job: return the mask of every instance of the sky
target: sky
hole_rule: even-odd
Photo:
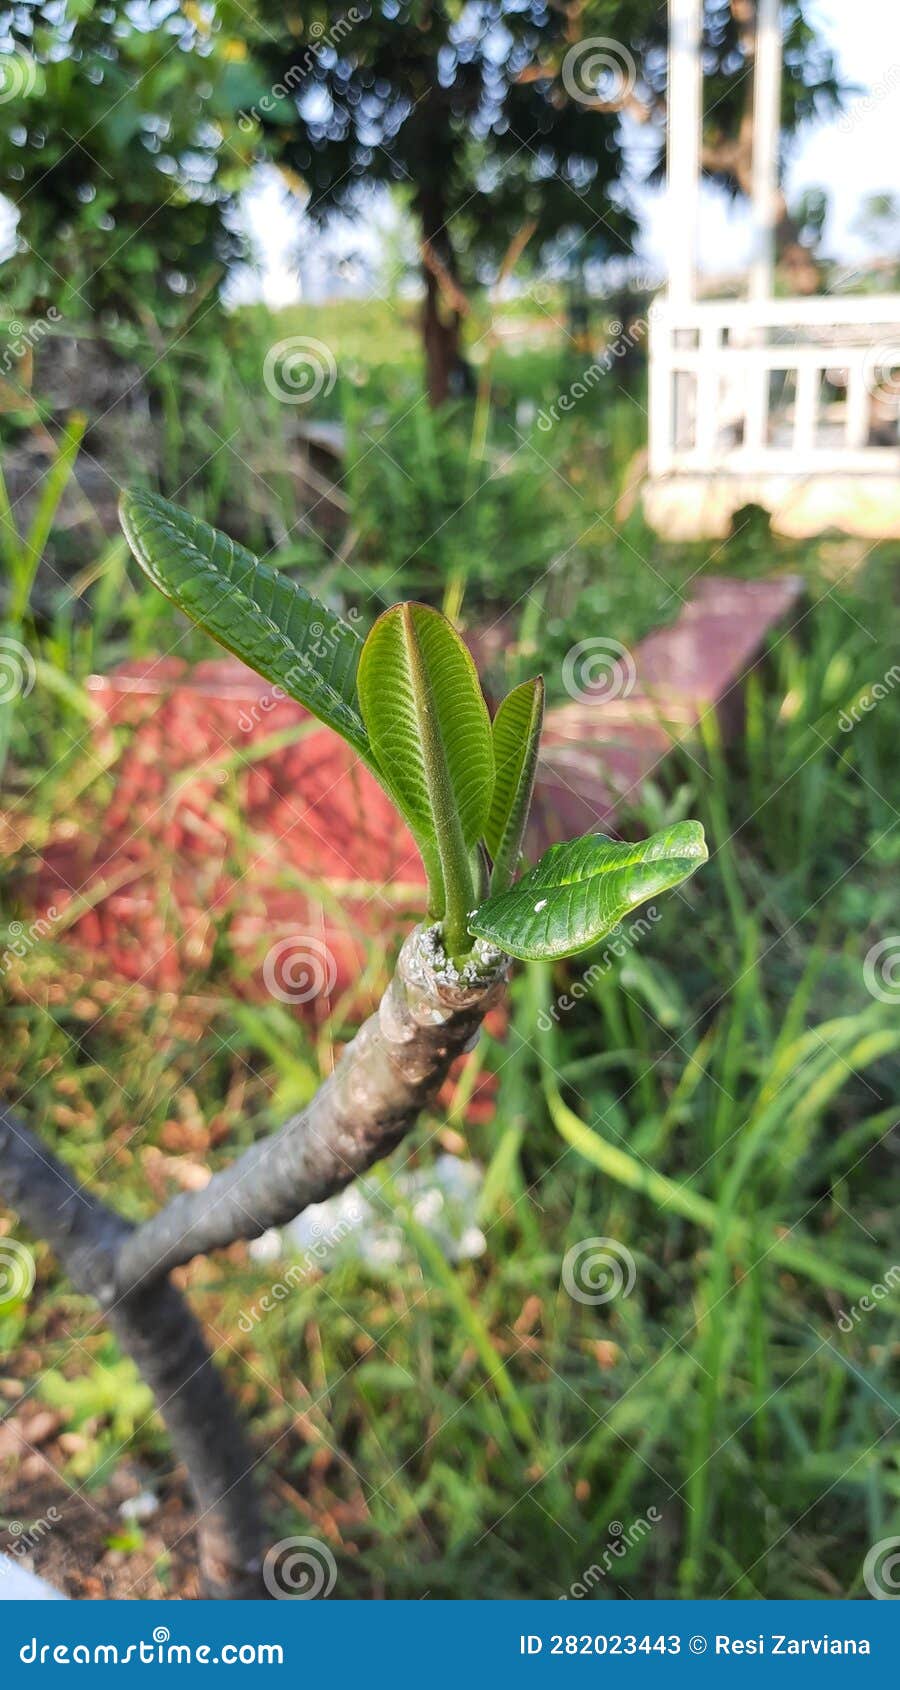
[[[830,122],[804,128],[791,150],[784,181],[789,204],[806,188],[823,187],[830,197],[830,210],[823,247],[830,257],[852,261],[865,256],[869,248],[853,228],[862,200],[881,191],[900,195],[900,7],[895,0],[816,0],[809,10],[810,18],[836,52],[843,78],[863,91],[849,98],[844,113]],[[728,272],[746,262],[752,237],[746,207],[732,206],[711,187],[702,194],[699,252],[700,270]],[[665,249],[666,219],[663,195],[644,193],[635,196],[646,218],[644,251],[661,266]]]
[[[867,243],[853,228],[862,200],[879,192],[900,193],[900,7],[895,0],[812,0],[810,16],[837,53],[843,78],[861,88],[838,119],[804,129],[792,149],[785,178],[789,202],[808,187],[824,187],[831,198],[823,250],[832,258],[852,262],[867,256]],[[293,261],[298,239],[297,218],[273,171],[263,172],[246,199],[245,212],[262,271],[257,277],[243,276],[235,292],[240,299],[263,298],[273,306],[320,297],[335,288],[329,277],[328,256],[348,246],[347,229],[336,229],[330,241],[303,241],[308,253],[298,282]],[[729,273],[746,262],[752,240],[746,208],[731,205],[713,189],[703,190],[698,254],[701,271]],[[640,248],[654,274],[664,270],[667,221],[664,194],[637,187],[633,196],[644,226]],[[375,258],[391,215],[385,207],[368,233],[354,232],[350,242]],[[635,124],[630,140],[633,175],[641,175],[641,132]],[[345,285],[356,292],[351,275]]]

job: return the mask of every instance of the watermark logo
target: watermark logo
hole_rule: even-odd
[[[329,996],[334,989],[337,978],[337,967],[334,957],[322,940],[306,935],[290,935],[271,946],[263,965],[263,978],[267,989],[273,997],[284,1003],[305,1005],[321,995]]]
[[[0,359],[0,376],[5,378],[12,373],[17,363],[38,345],[48,332],[50,327],[62,322],[62,315],[55,307],[50,306],[45,316],[28,325],[16,320],[11,320],[6,326],[6,332],[9,337],[8,343]]]
[[[44,1516],[27,1524],[19,1519],[9,1520],[6,1525],[6,1531],[12,1542],[5,1544],[0,1559],[0,1576],[9,1573],[13,1568],[17,1559],[26,1558],[38,1547],[42,1540],[62,1518],[56,1508],[50,1506]]]
[[[322,58],[330,51],[334,52],[341,43],[363,19],[364,15],[356,6],[352,6],[328,28],[318,20],[312,22],[309,31],[312,40],[303,55],[286,70],[282,79],[274,84],[256,105],[239,114],[238,125],[243,133],[251,133],[263,119],[277,120],[278,105],[298,92],[309,74],[314,71]]]
[[[537,417],[537,425],[540,432],[547,433],[560,421],[560,413],[567,414],[601,382],[619,360],[636,347],[645,336],[657,309],[654,305],[646,318],[635,319],[626,329],[620,321],[614,319],[609,325],[610,339],[603,351],[548,407],[540,410]]]
[[[263,363],[263,378],[267,391],[280,402],[298,405],[309,403],[323,394],[327,396],[334,388],[337,377],[337,365],[333,354],[326,344],[312,337],[302,336],[291,336],[270,347]]]
[[[627,1556],[628,1552],[650,1534],[654,1526],[661,1522],[663,1516],[655,1506],[650,1506],[645,1516],[640,1516],[626,1527],[620,1520],[614,1520],[607,1526],[608,1540],[598,1560],[585,1569],[579,1580],[572,1584],[558,1599],[582,1599],[588,1596],[595,1585],[616,1569],[616,1564]]]
[[[303,665],[293,665],[284,674],[285,687],[275,685],[248,708],[242,708],[237,719],[238,730],[247,735],[281,703],[303,690],[308,676]],[[340,624],[328,626],[314,620],[309,626],[308,654],[322,661],[331,656],[338,646],[341,635],[360,621],[362,613],[355,607],[350,606]]]
[[[31,654],[21,642],[9,636],[0,636],[0,704],[7,704],[17,696],[26,697],[33,689],[36,677],[36,667]]]
[[[16,48],[12,53],[0,55],[0,105],[19,99],[27,98],[34,91],[37,84],[38,71],[36,62],[30,55],[20,48]]]
[[[311,1600],[328,1598],[337,1581],[337,1565],[331,1550],[319,1539],[303,1536],[296,1536],[281,1540],[267,1551],[263,1565],[263,1579],[270,1596],[276,1599]]]
[[[633,56],[622,43],[608,37],[589,37],[577,43],[566,52],[561,69],[561,79],[568,95],[579,103],[595,109],[614,108],[623,104],[634,90],[637,79],[637,68]]]
[[[893,93],[900,81],[900,65],[893,63],[878,81],[874,83],[868,93],[855,100],[852,104],[841,116],[837,125],[838,132],[844,135],[850,134],[868,114],[874,110]]]
[[[869,1293],[862,1296],[859,1303],[852,1305],[849,1311],[842,1310],[837,1321],[838,1329],[845,1333],[850,1333],[861,1318],[874,1310],[878,1303],[890,1297],[900,1284],[900,1265],[894,1263],[886,1272],[882,1281],[874,1283]]]
[[[900,402],[900,347],[897,343],[880,342],[868,349],[864,362],[864,379],[867,390],[876,399],[897,406]]]
[[[559,1024],[563,1015],[575,1008],[579,1002],[588,997],[595,984],[611,969],[615,961],[623,959],[634,945],[646,935],[661,916],[656,906],[649,905],[644,915],[629,923],[627,929],[619,928],[615,930],[605,945],[600,957],[589,966],[580,977],[574,980],[566,991],[555,998],[549,1008],[540,1010],[537,1022],[538,1029],[545,1033],[550,1031],[555,1023]]]
[[[291,1263],[281,1278],[273,1283],[249,1308],[241,1311],[237,1321],[238,1328],[245,1334],[251,1332],[256,1324],[275,1309],[311,1274],[324,1268],[332,1254],[344,1240],[354,1232],[364,1219],[364,1211],[361,1205],[352,1203],[331,1228],[327,1229],[318,1224],[313,1228],[314,1240],[297,1261]]]
[[[620,1296],[627,1297],[633,1289],[636,1281],[636,1264],[630,1251],[617,1240],[605,1237],[594,1237],[579,1242],[567,1251],[562,1265],[562,1282],[567,1292],[574,1300],[587,1305],[604,1305]]]
[[[38,917],[26,927],[22,922],[16,920],[10,923],[0,938],[0,944],[6,943],[0,957],[0,977],[6,974],[15,964],[28,956],[38,943],[50,935],[53,925],[58,918],[58,912],[55,906],[49,906],[44,917]]]
[[[611,638],[595,637],[580,641],[567,652],[562,665],[562,680],[566,691],[573,700],[586,700],[607,702],[630,697],[638,680],[633,656],[622,643]]]
[[[0,1241],[0,1311],[11,1305],[27,1300],[34,1286],[36,1275],[34,1260],[28,1248],[15,1238],[3,1237]]]
[[[865,957],[863,968],[864,982],[869,993],[880,1002],[896,1005],[900,1003],[900,934],[889,936],[872,946]]]
[[[900,1596],[900,1537],[896,1536],[881,1540],[871,1547],[866,1556],[863,1568],[863,1579],[870,1596],[877,1600],[897,1600]]]
[[[849,733],[859,724],[863,716],[870,714],[883,699],[890,696],[900,680],[900,665],[894,665],[882,678],[863,691],[850,707],[841,711],[838,717],[838,726],[841,732]]]

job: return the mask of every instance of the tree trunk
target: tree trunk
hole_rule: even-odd
[[[0,1107],[0,1161],[3,1195],[33,1233],[47,1240],[77,1290],[95,1299],[119,1342],[153,1392],[177,1457],[185,1463],[197,1507],[197,1533],[203,1593],[212,1598],[259,1598],[266,1594],[261,1578],[263,1537],[255,1483],[256,1461],[201,1332],[181,1295],[167,1279],[122,1295],[116,1287],[118,1257],[133,1229],[85,1189],[75,1185],[64,1165],[13,1116]]]
[[[427,263],[423,267],[425,288],[422,321],[428,399],[432,408],[437,408],[455,393],[465,389],[464,367],[460,354],[460,315],[443,301],[439,281]]]
[[[196,1321],[167,1276],[171,1268],[213,1248],[257,1236],[327,1198],[393,1149],[438,1091],[455,1059],[473,1046],[485,1013],[503,992],[508,958],[479,945],[464,977],[446,962],[436,929],[414,929],[401,950],[394,977],[375,1014],[366,1021],[310,1104],[278,1133],[254,1146],[198,1193],[184,1193],[142,1225],[134,1228],[74,1181],[68,1171],[20,1122],[0,1107],[0,1189],[32,1233],[47,1239],[74,1285],[94,1299],[156,1398],[177,1455],[186,1465],[197,1502],[200,1555],[206,1595],[229,1598],[265,1596],[264,1540],[256,1496],[254,1456]]]
[[[439,190],[431,189],[423,193],[419,207],[422,229],[422,262],[424,286],[422,325],[428,399],[434,409],[450,398],[472,390],[471,374],[460,350],[461,323],[468,310],[468,302],[460,284],[453,246],[447,226],[443,199]]]

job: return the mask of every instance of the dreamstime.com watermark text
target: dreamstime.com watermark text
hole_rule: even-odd
[[[882,678],[863,691],[850,707],[841,711],[838,717],[838,726],[841,732],[848,733],[858,726],[864,716],[870,714],[882,700],[891,695],[900,682],[900,665],[894,665]]]
[[[617,321],[610,325],[611,337],[601,355],[582,371],[565,392],[561,393],[546,409],[542,407],[537,416],[537,428],[544,433],[548,432],[560,421],[560,413],[567,414],[601,382],[619,360],[636,347],[646,335],[653,316],[653,307],[647,318],[638,318],[626,328]]]
[[[546,1033],[583,999],[589,996],[592,989],[613,965],[614,961],[622,959],[650,930],[660,918],[660,913],[655,906],[648,906],[645,914],[629,924],[625,931],[621,928],[612,936],[601,954],[567,990],[556,998],[548,1009],[542,1009],[537,1019],[539,1030]]]
[[[884,1275],[883,1280],[874,1283],[869,1293],[861,1296],[858,1303],[851,1305],[850,1310],[842,1310],[837,1321],[838,1328],[845,1333],[849,1333],[862,1318],[876,1309],[879,1304],[894,1294],[900,1286],[900,1265],[894,1263]]]
[[[258,103],[239,115],[238,127],[246,134],[266,118],[276,119],[278,105],[296,93],[324,54],[338,46],[363,19],[363,13],[354,5],[328,28],[317,20],[310,25],[311,42],[299,59],[289,67],[280,81],[272,85],[269,91],[261,97]]]
[[[78,1666],[85,1665],[119,1667],[123,1666],[260,1665],[284,1665],[284,1652],[282,1644],[263,1642],[200,1644],[173,1643],[168,1628],[159,1626],[153,1629],[152,1638],[128,1643],[44,1643],[34,1636],[19,1647],[18,1658],[25,1666],[36,1665]]]
[[[245,1333],[251,1332],[256,1324],[290,1297],[291,1293],[313,1273],[321,1269],[341,1242],[353,1233],[363,1219],[362,1207],[350,1207],[331,1229],[319,1229],[319,1234],[298,1259],[290,1264],[281,1277],[248,1308],[241,1311],[237,1323],[239,1330]]]
[[[637,1544],[643,1541],[662,1520],[663,1516],[657,1508],[651,1505],[644,1516],[640,1516],[626,1527],[619,1521],[612,1521],[608,1527],[609,1539],[598,1560],[585,1569],[580,1578],[559,1596],[557,1600],[584,1599],[601,1580],[616,1572],[619,1564]]]

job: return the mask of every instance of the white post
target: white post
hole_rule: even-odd
[[[849,365],[845,422],[845,446],[851,450],[864,448],[868,443],[871,403],[872,397],[866,383],[866,363],[862,357]]]
[[[669,59],[667,111],[667,237],[669,264],[669,301],[675,307],[691,302],[694,297],[700,172],[702,60],[702,0],[669,0]]]
[[[677,343],[679,310],[689,305],[695,296],[702,112],[702,63],[701,59],[703,0],[668,0],[669,40],[667,107],[667,215],[668,301],[654,328],[655,358],[651,350],[650,385],[650,472],[661,473],[669,466],[674,445],[687,443],[691,425],[688,385],[692,378],[673,374],[670,352]]]
[[[811,362],[797,366],[796,375],[793,441],[793,448],[800,468],[802,463],[811,463],[815,447],[819,390],[821,385],[821,370]]]
[[[774,294],[775,234],[778,197],[781,112],[782,50],[780,0],[758,0],[753,90],[752,187],[752,214],[754,229],[754,248],[749,279],[749,297],[757,300],[770,299]]]

